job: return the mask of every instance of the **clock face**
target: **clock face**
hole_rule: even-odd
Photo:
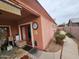
[[[33,24],[33,28],[35,31],[38,27],[38,24],[39,23],[35,22]]]

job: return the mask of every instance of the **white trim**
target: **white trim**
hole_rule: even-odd
[[[20,27],[24,25],[30,24],[31,29],[31,33],[32,39],[31,37],[32,43],[32,47],[36,46],[34,45],[34,41],[33,32],[32,26],[32,22],[27,22],[29,23],[26,23],[18,25],[19,29],[19,33],[20,39],[20,41],[22,37],[21,36],[21,31]]]
[[[20,25],[18,25],[19,29],[19,35],[21,41],[21,34]]]
[[[12,35],[11,28],[11,26],[9,25],[0,25],[2,27],[8,27],[10,32],[9,31],[10,37]]]
[[[10,36],[12,36],[11,26],[9,26]]]
[[[32,47],[34,47],[35,46],[34,41],[33,31],[32,27],[32,23],[31,21],[30,28],[31,26],[31,30],[32,42]]]

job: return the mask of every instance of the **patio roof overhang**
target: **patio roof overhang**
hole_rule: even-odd
[[[0,2],[0,10],[1,10],[12,13],[18,15],[22,16],[21,15],[21,8],[16,6],[17,5],[14,5],[6,1],[2,0]]]
[[[15,22],[14,23],[25,20],[26,18],[29,22],[29,19],[37,18],[38,16],[32,13],[23,7],[20,7],[20,8],[15,5],[10,5],[12,4],[5,2],[7,1],[0,1],[0,24],[5,24],[5,22],[8,23],[12,24],[11,23],[11,22]]]
[[[5,11],[0,9],[0,19],[6,21],[18,21],[26,19],[30,20],[28,19],[33,17],[36,18],[38,17],[36,15],[32,14],[28,11],[23,8],[21,10],[21,14],[23,15],[19,15],[9,12]]]
[[[14,3],[19,6],[20,6],[25,9],[27,10],[32,14],[38,17],[41,15],[36,11],[34,10],[30,7],[19,0],[8,0]]]

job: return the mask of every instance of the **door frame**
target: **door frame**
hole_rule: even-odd
[[[20,40],[22,40],[21,28],[21,26],[27,25],[30,24],[30,30],[31,28],[30,32],[31,30],[31,35],[32,47],[36,46],[34,45],[34,41],[33,32],[32,26],[32,22],[27,22],[29,23],[25,23],[18,25],[19,29],[19,32]]]

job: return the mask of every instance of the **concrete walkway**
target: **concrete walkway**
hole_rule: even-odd
[[[35,54],[33,59],[60,59],[60,56],[61,50],[59,51],[54,53],[50,52],[38,51],[37,54]]]
[[[68,37],[66,37],[65,42],[63,47],[62,58],[63,59],[79,59],[78,52],[78,47],[76,43],[77,42],[72,41],[74,40]]]

